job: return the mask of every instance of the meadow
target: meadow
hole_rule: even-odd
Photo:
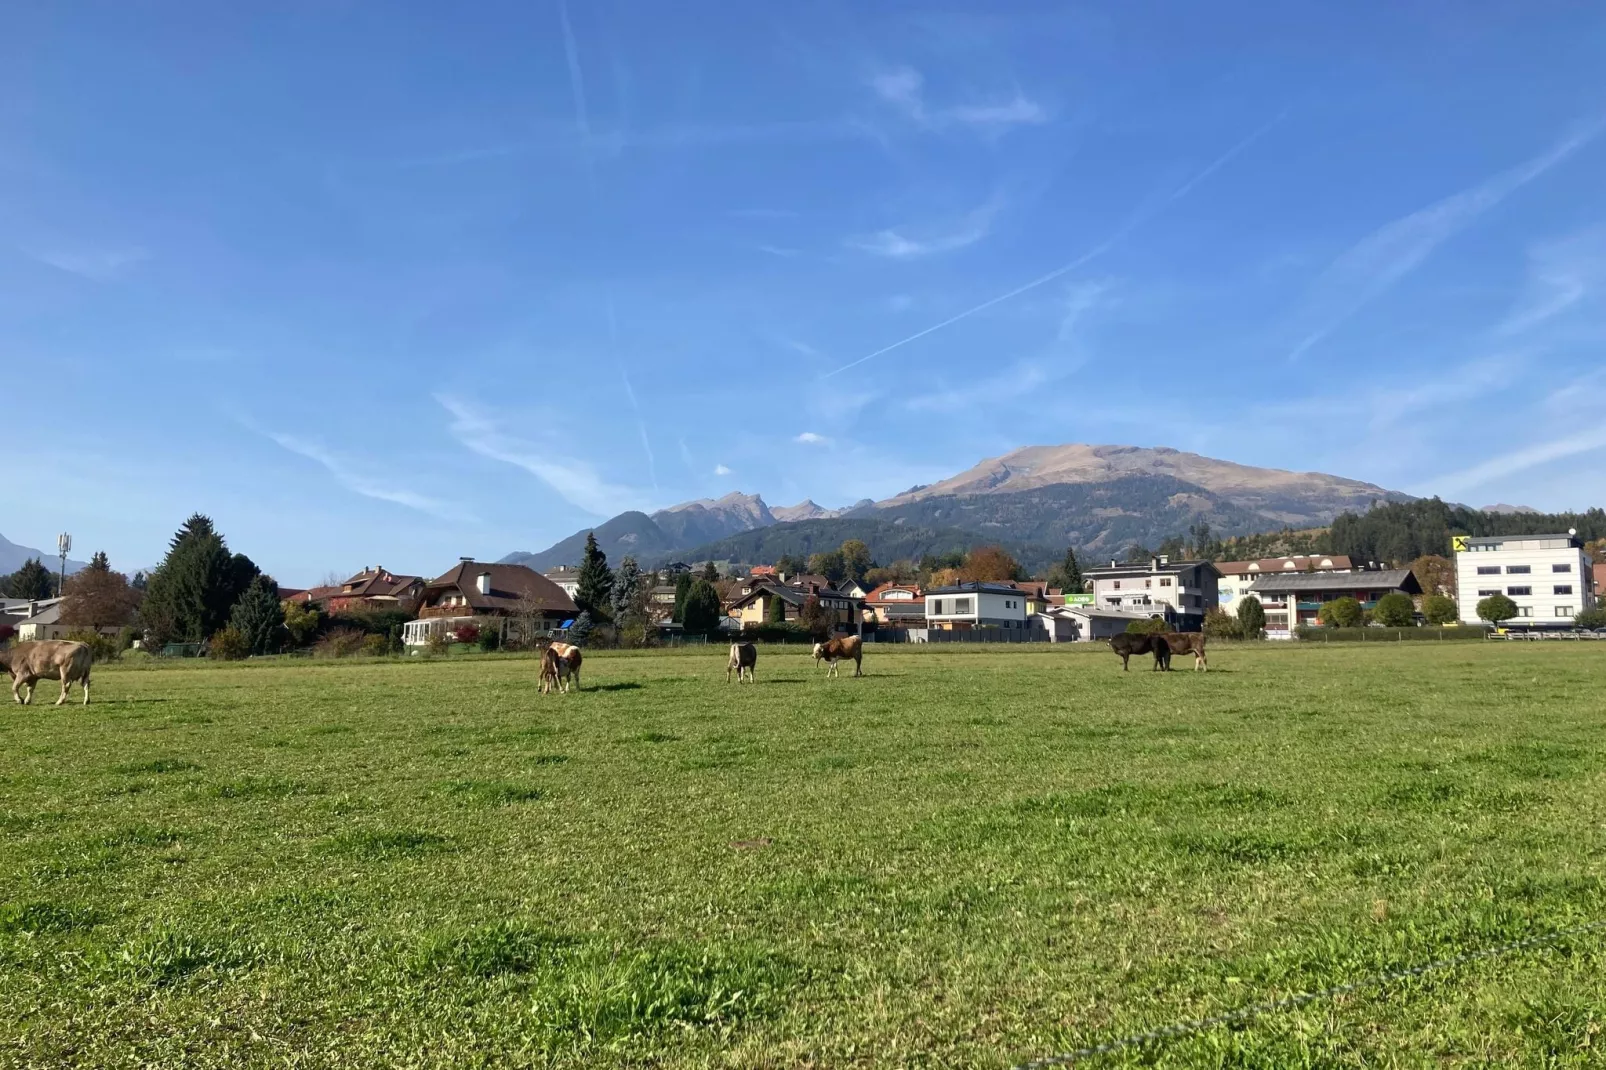
[[[589,655],[580,694],[539,696],[535,660],[523,657],[97,668],[94,705],[53,708],[56,686],[41,683],[37,707],[0,709],[0,1066],[173,1066],[1002,1067],[1135,1031],[1606,918],[1606,644],[1221,645],[1207,674],[1128,672],[1103,648],[869,648],[863,679],[824,679],[802,650],[761,649],[756,686],[725,685],[722,651]],[[1606,932],[1599,931],[1077,1065],[1194,1067],[1595,1066],[1606,1064]]]

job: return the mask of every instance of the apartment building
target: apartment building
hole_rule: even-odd
[[[1164,618],[1176,631],[1200,631],[1207,610],[1218,606],[1218,586],[1221,574],[1213,563],[1207,561],[1173,562],[1163,555],[1151,559],[1149,563],[1123,564],[1112,561],[1109,566],[1083,569],[1083,580],[1091,585],[1094,604],[1101,608]]]
[[[1255,582],[1263,576],[1285,573],[1350,572],[1356,567],[1349,556],[1343,555],[1294,555],[1285,557],[1214,563],[1221,575],[1218,587],[1218,598],[1220,606],[1230,611],[1236,610],[1237,601],[1248,594]]]
[[[1462,623],[1482,624],[1475,609],[1480,600],[1495,594],[1504,594],[1516,604],[1519,616],[1506,624],[1522,627],[1570,627],[1576,614],[1593,606],[1591,562],[1575,533],[1504,536],[1453,536],[1458,602]]]

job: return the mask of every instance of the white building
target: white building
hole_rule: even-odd
[[[928,627],[935,629],[967,629],[993,627],[1024,630],[1027,626],[1026,593],[1013,587],[997,583],[969,582],[934,589],[925,593],[925,608]]]
[[[1355,568],[1351,560],[1347,555],[1294,555],[1286,557],[1214,563],[1221,575],[1218,585],[1218,600],[1221,607],[1230,611],[1236,611],[1238,601],[1250,593],[1250,588],[1263,575],[1279,573],[1348,572]]]
[[[1482,624],[1475,611],[1479,601],[1494,594],[1505,594],[1518,606],[1518,616],[1506,625],[1545,627],[1571,626],[1577,613],[1592,607],[1590,560],[1574,532],[1563,534],[1500,536],[1453,536],[1456,563],[1458,603],[1463,624]]]
[[[580,569],[569,566],[561,566],[543,573],[544,577],[557,585],[567,595],[572,599],[578,590]]]
[[[1082,577],[1090,583],[1095,606],[1148,616],[1163,616],[1176,631],[1200,631],[1208,609],[1217,608],[1220,573],[1214,564],[1206,561],[1172,562],[1165,556],[1158,556],[1143,564],[1122,564],[1112,561],[1108,567],[1084,568]]]

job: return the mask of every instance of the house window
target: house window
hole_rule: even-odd
[[[1530,596],[1533,589],[1529,586],[1512,586],[1507,588],[1507,594],[1510,596]]]
[[[1499,566],[1479,566],[1477,569],[1477,575],[1495,575],[1500,574],[1501,570]]]
[[[932,612],[934,616],[944,615],[944,603],[942,599],[935,599],[932,603]]]
[[[1479,589],[1477,593],[1480,598],[1493,596],[1501,593],[1499,589]]]
[[[1553,573],[1571,573],[1571,565],[1568,563],[1563,563],[1561,564],[1553,564],[1552,569]]]
[[[1531,573],[1531,567],[1527,565],[1511,565],[1506,567],[1507,574],[1522,574],[1526,575]]]
[[[1518,616],[1520,617],[1531,618],[1533,614],[1532,611],[1532,607],[1525,607],[1518,607]]]
[[[1159,581],[1161,587],[1169,587],[1173,585],[1173,581],[1169,578],[1163,578]]]
[[[1555,606],[1555,616],[1564,618],[1575,616],[1573,607],[1569,606]]]
[[[1121,581],[1115,580],[1112,585],[1113,589],[1117,590],[1121,589]]]
[[[1573,593],[1572,585],[1568,584],[1566,585],[1555,585],[1553,588],[1553,594],[1558,595],[1569,595]]]
[[[1152,580],[1144,580],[1144,586],[1146,589],[1152,587]]]
[[[959,598],[954,600],[954,615],[967,615],[973,613],[973,603],[971,598]]]

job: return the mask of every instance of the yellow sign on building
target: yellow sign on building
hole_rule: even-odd
[[[1465,535],[1454,535],[1452,538],[1452,552],[1466,552],[1469,548],[1469,541],[1470,537]]]

